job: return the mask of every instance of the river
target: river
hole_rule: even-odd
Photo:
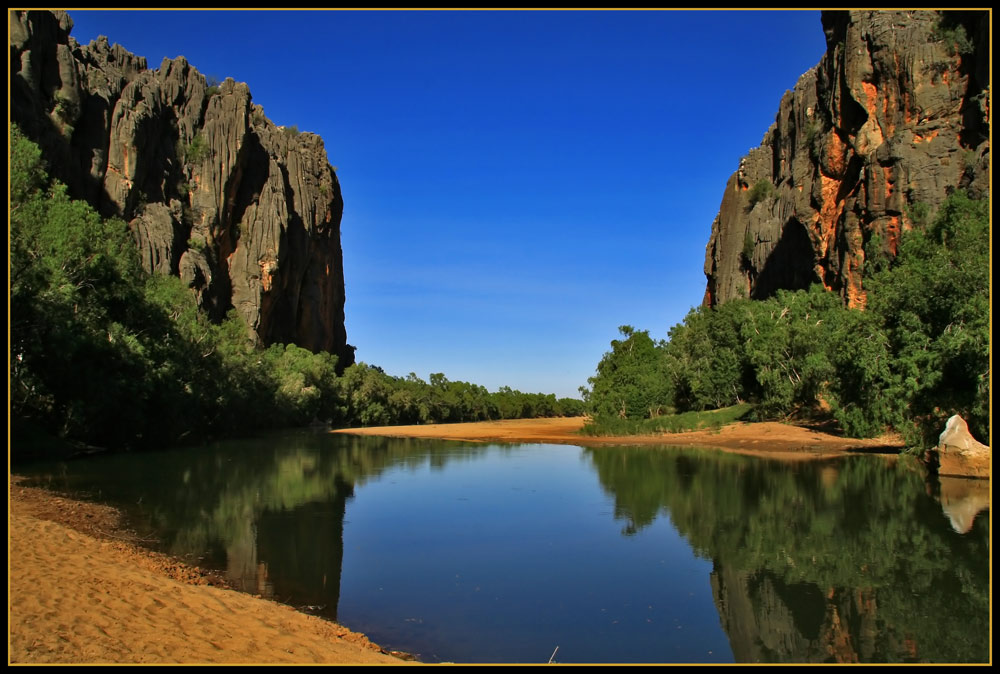
[[[178,450],[100,456],[21,469],[35,484],[121,507],[135,526],[156,535],[161,550],[222,571],[237,588],[285,602],[362,632],[385,648],[413,653],[424,662],[534,663],[987,662],[990,642],[990,514],[942,509],[942,484],[926,478],[916,462],[865,455],[791,463],[699,449],[660,447],[582,447],[540,444],[479,444],[296,431]],[[966,481],[959,487],[981,491],[982,486]]]

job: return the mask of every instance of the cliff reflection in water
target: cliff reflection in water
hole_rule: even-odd
[[[920,469],[904,460],[890,463],[862,456],[792,464],[708,451],[635,449],[587,450],[605,489],[614,496],[616,517],[624,522],[623,535],[634,535],[663,513],[690,543],[698,555],[713,561],[712,589],[736,662],[986,662],[989,657],[989,517],[988,498],[964,499],[966,512],[957,520],[953,512],[957,486],[944,484],[939,504]],[[968,482],[962,488],[980,493]]]
[[[393,642],[442,660],[527,661],[549,655],[556,641],[581,662],[724,662],[726,639],[736,662],[986,662],[989,657],[989,494],[973,481],[929,483],[917,465],[868,456],[788,463],[696,449],[491,445],[296,432],[174,451],[99,457],[38,469],[36,483],[115,503],[155,533],[165,551],[224,571],[235,587],[337,619],[338,609],[379,643]],[[342,596],[342,573],[353,574]],[[345,558],[345,529],[353,546]]]
[[[356,489],[390,466],[429,463],[434,466],[481,449],[468,447],[456,454],[453,446],[433,447],[406,439],[333,436],[324,433],[288,432],[264,438],[223,442],[201,448],[99,457],[62,466],[42,479],[42,485],[114,502],[128,513],[136,524],[150,529],[164,551],[199,564],[224,571],[228,581],[237,589],[294,605],[334,620],[337,616],[343,558],[343,534],[346,505]]]

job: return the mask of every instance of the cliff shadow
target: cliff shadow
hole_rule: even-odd
[[[781,237],[769,255],[754,284],[750,298],[757,300],[767,299],[781,289],[795,290],[806,289],[812,284],[820,281],[815,272],[815,256],[812,243],[805,228],[794,216],[788,220],[782,229]]]

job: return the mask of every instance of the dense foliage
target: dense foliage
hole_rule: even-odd
[[[419,423],[580,414],[583,402],[504,389],[494,393],[473,384],[449,381],[441,374],[433,374],[429,384],[414,376],[398,378],[361,363],[339,373],[334,355],[311,352],[292,344],[260,347],[235,312],[218,325],[198,311],[193,294],[178,278],[144,273],[127,225],[119,219],[102,219],[87,203],[70,199],[64,186],[48,179],[39,149],[12,126],[10,133],[10,394],[15,440],[50,435],[80,443],[110,447],[145,447],[321,420],[341,425]]]
[[[872,260],[865,281],[869,306],[863,311],[843,308],[838,297],[819,286],[797,292],[781,291],[768,300],[733,300],[713,309],[697,307],[660,342],[628,325],[619,328],[624,339],[613,341],[583,393],[599,427],[610,419],[651,419],[668,412],[711,410],[751,402],[757,419],[784,418],[800,414],[830,414],[850,436],[871,437],[891,429],[902,432],[910,444],[921,445],[937,435],[951,414],[962,414],[976,438],[989,436],[990,346],[989,317],[989,203],[972,200],[958,191],[945,202],[929,226],[904,233],[896,258]]]

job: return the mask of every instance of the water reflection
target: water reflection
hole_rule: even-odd
[[[937,500],[941,503],[943,512],[948,518],[954,531],[961,534],[970,532],[978,514],[990,507],[990,484],[987,480],[942,476],[935,482],[929,482],[929,493],[936,493]]]
[[[661,605],[678,605],[669,585],[697,566],[658,567],[650,574],[638,571],[665,530],[656,521],[666,519],[701,561],[707,611],[717,610],[717,624],[702,623],[701,632],[723,629],[736,662],[982,662],[989,659],[989,491],[978,482],[946,480],[928,485],[917,466],[868,456],[790,464],[710,451],[662,448],[596,448],[478,445],[299,432],[186,450],[92,458],[37,470],[41,483],[115,503],[157,532],[166,551],[223,570],[236,587],[337,619],[345,557],[345,525],[354,495],[393,469],[391,480],[443,478],[470,462],[487,465],[485,477],[464,472],[461,511],[445,509],[425,491],[449,484],[441,481],[399,492],[381,483],[382,499],[396,492],[402,505],[434,533],[402,529],[400,511],[387,510],[377,518],[386,547],[379,554],[395,554],[401,559],[377,565],[405,575],[422,559],[444,579],[441,586],[422,588],[426,595],[408,595],[411,577],[403,578],[390,601],[367,595],[351,600],[384,611],[402,605],[428,622],[421,627],[445,644],[460,633],[468,649],[441,658],[468,661],[503,639],[494,629],[539,617],[537,652],[561,643],[560,656],[592,647],[583,661],[665,661],[666,644],[685,640],[650,624],[651,613],[616,616],[612,634],[608,615],[583,616],[587,603],[573,603],[599,590],[592,579],[603,576],[606,596],[659,595]],[[509,597],[519,588],[534,587],[530,606],[513,603],[501,617],[499,604],[484,604],[478,590],[456,594],[457,575],[443,573],[451,562],[477,571],[484,587],[504,583]],[[445,535],[457,514],[469,521],[459,541]],[[565,603],[565,625],[542,613]],[[511,579],[511,560],[537,560]],[[479,611],[494,618],[481,630],[470,617]],[[494,650],[485,661],[514,661],[510,654]],[[689,649],[678,660],[698,662],[702,657]],[[594,506],[592,512],[581,513],[575,499]],[[363,626],[377,642],[380,626]],[[718,651],[706,650],[712,662],[726,657]],[[422,608],[427,596],[436,597],[434,608]],[[642,599],[642,611],[652,611],[653,600]],[[621,625],[636,620],[625,638]],[[595,492],[611,504],[595,504]]]
[[[613,452],[589,450],[603,487],[615,496],[616,517],[625,522],[623,533],[634,534],[664,513],[697,552],[713,561],[712,587],[720,618],[738,662],[982,662],[988,659],[989,610],[988,517],[989,491],[981,481],[941,481],[939,506],[928,494],[922,470],[903,459],[889,464],[868,456],[789,465],[729,454],[625,449]]]
[[[418,465],[428,460],[435,466],[482,450],[464,447],[459,451],[448,443],[431,446],[404,439],[337,436],[312,432],[292,432],[257,439],[222,442],[193,450],[187,449],[135,455],[125,454],[99,457],[59,464],[55,469],[36,468],[38,484],[115,503],[129,514],[131,521],[155,533],[164,552],[225,572],[226,579],[237,589],[292,604],[336,621],[343,553],[343,532],[346,504],[356,489],[392,465]]]

